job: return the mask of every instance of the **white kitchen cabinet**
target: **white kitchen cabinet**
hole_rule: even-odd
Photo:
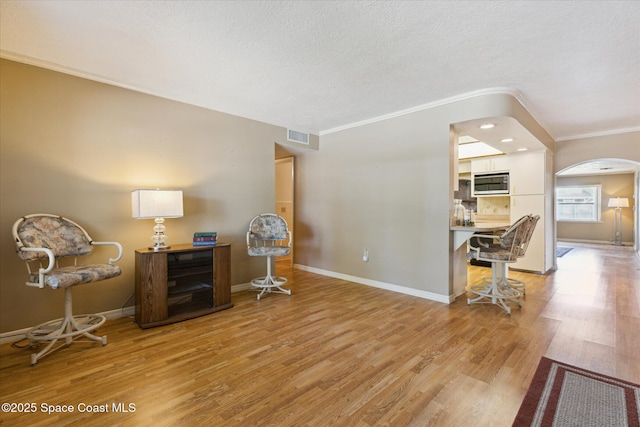
[[[545,151],[534,151],[530,152],[516,153],[510,155],[510,163],[511,167],[510,174],[510,195],[525,195],[544,194],[545,190],[546,160],[546,155]]]
[[[510,161],[509,156],[503,155],[501,156],[489,157],[476,159],[472,159],[471,164],[471,172],[474,173],[492,172],[503,171],[509,171],[510,167]]]
[[[534,151],[530,152],[516,153],[511,155],[510,188],[510,218],[512,223],[527,214],[539,215],[540,217],[525,256],[512,265],[511,268],[543,273],[553,268],[555,257],[554,246],[553,213],[553,163],[551,154],[544,151]]]
[[[460,178],[466,178],[471,176],[471,161],[469,160],[465,160],[463,161],[459,161],[458,168],[458,173]]]
[[[546,266],[547,252],[552,249],[551,245],[545,245],[545,237],[549,219],[545,213],[545,196],[541,194],[539,195],[531,195],[511,196],[510,222],[513,223],[523,216],[528,214],[539,215],[540,217],[535,229],[524,257],[520,258],[517,262],[509,265],[512,268],[543,273],[547,271],[551,266]]]

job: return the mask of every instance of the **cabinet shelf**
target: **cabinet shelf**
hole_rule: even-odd
[[[185,317],[181,320],[186,320],[188,318],[198,317],[199,316],[209,314],[211,313],[211,306],[201,301],[193,301],[184,303],[171,305],[169,308],[169,318],[176,318]]]
[[[209,291],[213,290],[213,285],[211,284],[200,282],[194,282],[182,285],[168,286],[168,296],[174,296],[187,294],[191,294],[195,292],[205,291]]]
[[[168,279],[171,280],[192,277],[200,275],[212,275],[213,271],[213,267],[211,265],[207,266],[200,266],[191,268],[187,268],[173,269],[169,266],[168,273]]]
[[[190,244],[175,245],[168,249],[156,251],[145,249],[136,250],[135,270],[136,322],[142,329],[176,322],[211,313],[232,307],[230,285],[230,244],[219,243],[214,247],[195,247]]]

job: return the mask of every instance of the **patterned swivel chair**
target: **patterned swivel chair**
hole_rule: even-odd
[[[469,258],[491,263],[492,273],[491,279],[484,278],[482,284],[471,286],[471,292],[478,296],[474,298],[468,298],[467,303],[490,303],[499,305],[510,315],[512,310],[505,302],[514,301],[521,307],[521,296],[524,292],[524,283],[513,279],[508,279],[507,264],[516,262],[518,258],[524,256],[539,216],[525,215],[513,224],[503,234],[474,234],[478,242],[477,246],[470,246]]]
[[[72,287],[78,285],[99,281],[115,277],[121,274],[121,268],[113,264],[122,258],[122,246],[116,242],[95,242],[80,225],[64,217],[48,214],[33,214],[21,218],[14,223],[12,230],[18,256],[26,262],[28,273],[27,286],[42,288],[46,286],[55,289],[65,289],[65,306],[63,318],[47,322],[33,328],[26,334],[33,348],[46,343],[42,350],[31,355],[31,364],[35,365],[40,358],[83,337],[106,345],[106,336],[98,337],[91,333],[99,328],[107,319],[102,315],[88,315],[74,316],[72,312]],[[109,245],[116,246],[118,253],[115,258],[110,258],[107,264],[78,265],[78,257],[91,254],[94,246],[99,245]],[[53,347],[58,340],[64,340],[59,346]]]
[[[540,218],[540,215],[529,215],[528,217],[529,223],[526,232],[525,236],[523,238],[523,242],[520,248],[520,255],[517,257],[519,258],[523,257],[526,253],[527,249],[532,237],[533,233]],[[522,293],[522,295],[526,295],[526,284],[522,281],[506,277],[503,281],[503,284]],[[488,284],[487,278],[482,279]]]
[[[250,223],[249,230],[246,235],[248,252],[249,256],[259,256],[266,257],[267,263],[267,275],[252,280],[251,284],[261,292],[257,296],[258,301],[266,293],[284,293],[290,296],[292,291],[281,287],[287,283],[287,278],[272,275],[272,257],[289,255],[291,250],[292,234],[285,219],[275,214],[269,213],[257,215]]]

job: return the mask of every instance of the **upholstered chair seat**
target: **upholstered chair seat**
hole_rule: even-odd
[[[121,270],[119,266],[108,264],[91,264],[89,265],[73,266],[61,267],[52,271],[44,276],[44,284],[54,289],[100,281],[119,276],[121,274]],[[29,282],[38,282],[40,275],[33,273],[29,275]]]
[[[249,247],[248,252],[249,256],[287,256],[290,252],[290,248],[287,246],[280,247],[280,246],[262,246],[258,247]]]

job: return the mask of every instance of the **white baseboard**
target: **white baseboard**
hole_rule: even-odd
[[[558,246],[560,246],[562,242],[573,243],[581,243],[600,244],[610,244],[610,242],[600,240],[580,239],[575,239],[557,238],[557,242]]]
[[[446,296],[426,291],[422,291],[407,287],[388,283],[330,271],[308,266],[298,264],[294,264],[294,268],[322,275],[365,285],[400,293],[418,297],[425,299],[443,303],[450,304],[455,300],[455,296]]]
[[[585,243],[592,244],[613,245],[613,242],[608,240],[606,241],[600,240],[578,239],[573,239],[559,238],[558,237],[557,242],[559,246],[562,242]],[[622,242],[623,247],[624,246],[633,246],[633,242]]]
[[[112,310],[100,313],[100,314],[104,315],[107,319],[115,319],[125,317],[135,317],[135,306],[127,306],[129,307],[124,307],[120,309]]]
[[[246,282],[248,283],[245,283],[234,285],[231,287],[231,293],[235,293],[239,292],[253,289],[250,282]]]
[[[0,346],[7,343],[19,341],[26,338],[26,333],[32,328],[26,328],[18,330],[12,331],[0,334]]]

